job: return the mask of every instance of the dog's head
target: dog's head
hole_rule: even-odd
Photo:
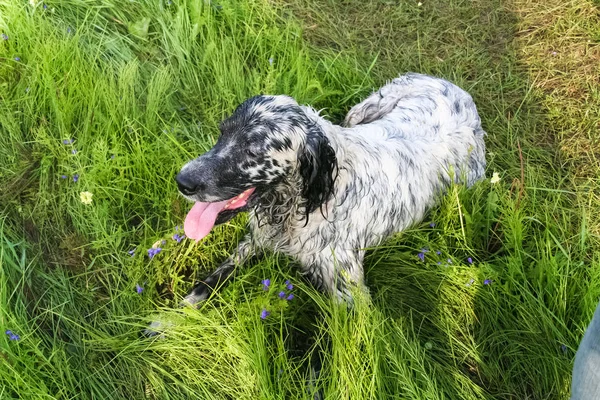
[[[243,102],[231,116],[222,122],[220,127],[221,135],[213,148],[206,153],[184,165],[176,178],[180,192],[195,203],[185,220],[185,232],[188,237],[199,240],[208,234],[213,226],[227,221],[240,212],[259,204],[266,193],[275,190],[281,183],[301,182],[302,203],[307,216],[327,200],[332,192],[337,164],[334,152],[320,127],[314,122],[292,98],[285,96],[257,96]]]

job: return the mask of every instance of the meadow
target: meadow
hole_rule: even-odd
[[[568,399],[574,353],[599,300],[600,166],[600,92],[599,2],[588,0],[425,0],[419,1],[297,0],[55,0],[0,1],[0,399],[312,399],[316,389],[327,399]],[[369,251],[365,266],[370,296],[359,295],[351,312],[315,290],[298,274],[290,259],[271,254],[239,269],[233,283],[197,309],[174,307],[191,286],[226,257],[244,232],[244,215],[220,227],[198,244],[177,236],[190,205],[178,194],[173,176],[185,162],[210,148],[218,135],[218,123],[243,100],[258,93],[288,94],[339,123],[348,109],[386,81],[409,70],[448,78],[472,94],[487,132],[488,178],[469,189],[455,185],[422,223]],[[148,339],[140,333],[155,318],[165,321],[165,335]],[[314,357],[322,357],[323,367],[317,378],[310,373]],[[292,300],[282,300],[276,295],[290,280]],[[271,279],[269,291],[260,282]],[[271,314],[260,319],[263,308]]]

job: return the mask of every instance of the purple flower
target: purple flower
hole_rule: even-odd
[[[493,281],[489,279],[485,279],[487,280],[484,280],[484,285],[490,285],[492,282]]]
[[[67,175],[61,175],[62,180],[63,179],[67,179]]]
[[[73,154],[77,154],[77,150],[76,149],[72,149],[71,153]]]
[[[268,291],[271,283],[270,279],[265,279],[260,282],[263,284],[263,290]]]
[[[67,32],[69,35],[72,31],[71,27],[67,27]]]
[[[21,61],[21,58],[19,57],[14,57],[14,60],[17,61]]]
[[[175,227],[175,231],[178,231],[180,228],[180,226],[178,225],[176,226]]]
[[[289,282],[291,281],[287,280],[285,282],[286,288],[289,290],[291,290],[295,287]]]
[[[173,239],[179,243],[187,236],[183,235],[180,235],[177,233],[173,235]]]
[[[153,259],[154,257],[155,256],[162,251],[162,248],[158,247],[156,248],[152,248],[148,249],[148,255],[150,259]]]
[[[285,299],[289,301],[290,301],[294,299],[294,295],[293,294],[289,294],[287,298]]]
[[[268,312],[264,307],[261,312],[260,317],[263,320],[265,320],[270,314],[269,310]]]
[[[441,255],[442,253],[442,252],[438,250],[437,252],[436,250],[436,254],[438,255]]]
[[[115,157],[114,153],[113,156],[112,154],[110,158],[112,159],[116,158]]]
[[[469,264],[473,264],[473,261],[471,257],[469,257],[468,259],[467,257],[467,261]]]
[[[9,340],[14,341],[16,341],[20,339],[20,336],[14,333],[10,330],[6,330],[5,334],[6,333],[9,337]]]
[[[562,344],[561,347],[562,352],[565,354],[567,354],[568,350],[567,346],[564,344]]]
[[[131,249],[133,250],[129,250],[127,253],[131,256],[133,257],[135,254],[135,250],[137,249]]]
[[[283,291],[282,291],[278,293],[279,298],[282,299],[286,296],[286,293]]]
[[[79,178],[79,174],[75,174],[73,177],[73,181],[76,182],[78,182]]]
[[[7,35],[4,33],[2,33],[1,36],[3,40],[7,40],[9,39],[8,35]]]
[[[432,228],[434,228],[436,226],[435,222],[433,222],[428,225]]]
[[[45,3],[43,6],[44,11],[45,10],[47,9],[47,5]]]
[[[437,265],[441,265],[442,264],[440,260],[439,262],[438,260]]]
[[[62,142],[63,144],[68,145],[74,143],[74,139],[64,139]]]
[[[421,252],[425,253],[429,252],[429,249],[427,248],[423,248],[422,247]]]
[[[424,261],[425,257],[425,255],[422,251],[421,253],[418,253],[418,256],[421,261]]]
[[[137,294],[141,294],[143,292],[144,288],[138,284],[136,284],[136,290]]]

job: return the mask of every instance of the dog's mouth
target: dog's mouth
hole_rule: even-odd
[[[216,202],[196,202],[185,218],[184,226],[184,230],[187,237],[197,241],[208,235],[216,223],[223,223],[234,216],[246,206],[250,197],[256,188],[250,188],[239,195],[227,200]],[[219,218],[218,222],[216,221],[222,212],[226,213],[228,218]]]

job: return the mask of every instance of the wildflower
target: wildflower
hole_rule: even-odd
[[[287,280],[285,282],[286,288],[289,290],[291,290],[295,287],[289,282],[291,281]]]
[[[490,285],[492,282],[493,281],[489,279],[485,279],[484,281],[484,285]]]
[[[16,341],[20,339],[20,337],[19,335],[14,333],[10,330],[6,330],[5,334],[9,336],[9,340],[14,341]]]
[[[269,58],[269,60],[268,60],[270,65],[273,65],[274,59],[273,58]]]
[[[470,265],[471,263],[472,265],[473,261],[471,257],[469,257],[468,256],[467,261]]]
[[[419,7],[423,6],[422,5],[422,2],[418,2],[417,5]]]
[[[427,248],[423,248],[422,247],[421,252],[425,253],[429,252],[429,249]]]
[[[47,9],[47,5],[45,3],[43,6],[44,11],[45,10]]]
[[[283,291],[280,291],[278,295],[280,299],[283,299],[286,295],[287,294]]]
[[[75,174],[73,177],[73,181],[76,182],[78,182],[79,178],[79,174]]]
[[[29,93],[30,89],[28,86],[25,90],[26,93]]]
[[[441,255],[442,252],[438,250],[437,252],[436,250],[436,253],[437,255]]]
[[[178,231],[180,228],[180,226],[178,225],[176,226],[175,227],[175,231]]]
[[[138,284],[136,284],[136,290],[137,294],[141,294],[143,292],[144,288]]]
[[[62,180],[63,179],[67,179],[67,175],[61,175]]]
[[[76,149],[72,149],[71,153],[73,154],[77,154],[77,150]]]
[[[173,234],[173,239],[179,243],[187,236],[183,235],[179,235],[177,232],[174,236]]]
[[[551,54],[553,55],[551,56],[556,56],[557,54],[556,50],[555,52],[554,50]]]
[[[474,279],[470,279],[470,281],[465,285],[468,287],[469,287],[474,283]]]
[[[490,183],[494,184],[498,183],[501,179],[498,173],[496,172],[494,172],[492,178],[490,179]]]
[[[29,0],[29,4],[33,7],[37,6],[36,5],[35,0]]]
[[[439,262],[438,260],[437,265],[441,265],[442,264],[440,260]]]
[[[265,320],[270,314],[269,310],[268,312],[264,307],[261,312],[260,317],[263,320]]]
[[[80,198],[81,202],[87,205],[91,204],[92,202],[92,198],[93,194],[92,193],[88,191],[85,191],[80,193]]]
[[[133,257],[135,254],[135,249],[131,249],[133,250],[129,250],[127,253],[131,256]]]
[[[74,139],[64,139],[62,142],[63,144],[68,145],[74,143]]]
[[[289,301],[290,301],[294,299],[294,295],[293,294],[289,294],[287,298],[285,299]]]
[[[425,255],[422,251],[421,253],[418,253],[418,256],[421,261],[424,261],[425,257]]]
[[[67,32],[69,35],[72,31],[71,27],[67,27]]]
[[[4,33],[2,33],[1,36],[3,40],[7,40],[9,39],[8,35],[7,35]]]
[[[154,248],[154,247],[147,250],[149,258],[152,259],[159,253],[162,251],[162,248],[158,247]]]
[[[114,153],[113,156],[112,154],[110,158],[112,159],[116,158],[115,157]]]
[[[435,222],[432,222],[428,225],[432,228],[434,228],[436,226]]]
[[[271,279],[265,279],[260,282],[263,284],[263,290],[267,291],[269,289],[271,281],[269,280]]]
[[[452,264],[452,260],[451,259],[447,259],[448,264]]]
[[[562,352],[565,354],[567,354],[568,350],[567,346],[564,344],[562,344],[561,347]]]
[[[21,61],[20,57],[14,57],[14,60],[17,61]]]

